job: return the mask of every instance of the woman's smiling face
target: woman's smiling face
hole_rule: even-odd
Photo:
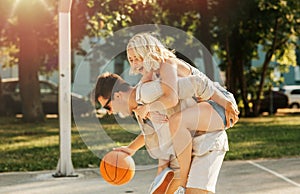
[[[144,73],[143,61],[142,57],[136,55],[133,49],[131,48],[127,50],[127,57],[131,67],[131,72],[135,73],[136,74],[144,74],[145,72]]]

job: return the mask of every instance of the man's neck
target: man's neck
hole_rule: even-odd
[[[131,111],[137,108],[138,105],[136,101],[136,89],[137,88],[133,87],[130,92],[129,99],[129,110]]]

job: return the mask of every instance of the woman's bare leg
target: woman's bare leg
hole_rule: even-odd
[[[185,187],[190,167],[192,156],[192,139],[191,134],[189,130],[209,132],[223,129],[224,125],[223,121],[216,111],[212,107],[209,103],[205,102],[201,102],[195,106],[188,108],[181,112],[176,113],[169,118],[169,125],[175,152],[176,153],[180,168],[180,185]]]
[[[175,130],[174,133],[176,133],[178,129],[187,129],[191,131],[196,131],[211,132],[220,130],[224,129],[225,126],[223,121],[219,114],[218,114],[208,102],[203,102],[199,103],[195,106],[188,108],[171,116],[170,120],[170,124],[173,120],[177,121],[176,125],[178,126],[174,129],[171,129],[171,126],[169,130]],[[179,118],[183,118],[180,120],[179,122]]]
[[[190,166],[192,158],[192,139],[191,135],[189,131],[183,129],[177,130],[178,126],[178,123],[182,122],[181,121],[181,115],[176,116],[178,117],[173,117],[172,120],[169,120],[169,125],[174,149],[176,154],[180,169],[180,175],[179,184],[185,188],[190,168]]]

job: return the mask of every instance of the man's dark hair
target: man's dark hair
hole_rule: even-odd
[[[97,81],[95,87],[92,92],[92,96],[91,100],[96,103],[98,102],[98,99],[101,95],[104,99],[108,99],[111,97],[113,100],[113,95],[115,92],[124,91],[124,92],[129,90],[130,86],[126,81],[122,79],[119,75],[106,72],[108,73],[104,73],[99,76],[98,75]]]

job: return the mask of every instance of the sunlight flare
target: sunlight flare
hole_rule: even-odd
[[[15,0],[14,5],[13,3],[12,9],[10,15],[11,18],[15,13],[16,11],[16,9],[18,5],[21,0]]]
[[[25,1],[23,0],[15,0],[13,4],[12,9],[10,15],[10,17],[13,17],[15,14],[17,8],[21,1]],[[47,3],[46,0],[37,0],[45,9],[50,11],[50,7]],[[31,1],[27,1],[30,2],[31,4]]]

